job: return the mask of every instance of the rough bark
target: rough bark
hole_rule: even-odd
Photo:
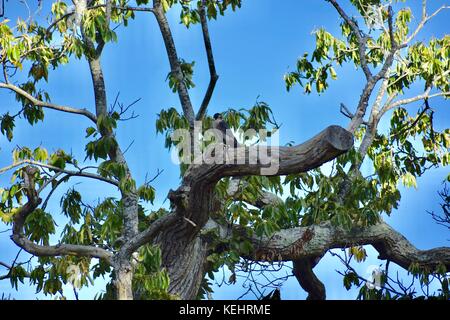
[[[122,237],[123,247],[115,254],[98,247],[63,244],[52,246],[39,245],[29,240],[24,234],[24,225],[27,218],[42,202],[33,182],[33,176],[37,169],[30,166],[25,169],[25,187],[28,201],[14,216],[12,240],[23,249],[36,256],[53,256],[66,255],[85,256],[104,259],[114,267],[118,299],[132,299],[133,266],[130,262],[131,254],[141,246],[152,241],[161,247],[164,267],[168,269],[171,281],[170,292],[185,300],[195,298],[205,273],[205,262],[208,252],[207,242],[198,235],[202,229],[218,228],[224,238],[229,236],[230,225],[225,229],[210,219],[211,213],[217,210],[218,199],[214,195],[215,184],[223,177],[239,177],[251,175],[282,175],[304,172],[315,168],[349,150],[353,144],[352,133],[363,123],[370,97],[378,82],[386,77],[394,60],[395,53],[405,45],[395,44],[391,10],[388,18],[391,43],[391,50],[379,72],[373,75],[369,68],[366,57],[366,47],[367,37],[334,0],[329,0],[341,16],[351,27],[357,39],[360,63],[367,80],[357,107],[347,131],[337,126],[331,126],[305,143],[294,147],[274,147],[265,154],[263,147],[247,147],[219,150],[219,155],[233,162],[210,164],[192,165],[186,173],[180,187],[168,195],[174,212],[154,222],[146,231],[138,233],[138,198],[135,190],[121,190],[124,224]],[[388,259],[407,269],[412,262],[432,269],[441,263],[450,269],[450,248],[436,248],[429,250],[418,250],[400,234],[384,223],[365,228],[344,229],[327,222],[319,225],[283,230],[269,237],[251,239],[256,251],[248,258],[260,261],[293,261],[295,275],[302,286],[309,294],[308,299],[325,299],[325,288],[312,271],[318,260],[329,249],[360,245],[371,245],[380,253],[380,259]],[[40,101],[21,89],[9,83],[0,83],[0,87],[13,91],[31,101],[34,105],[83,116],[96,123],[99,117],[108,115],[106,90],[100,57],[104,44],[101,40],[96,48],[90,39],[83,37],[88,49],[86,54],[91,72],[95,97],[96,115],[88,111]],[[177,90],[184,115],[193,127],[194,112],[181,68],[172,34],[160,0],[154,0],[154,8],[127,8],[132,10],[153,12],[159,25],[166,49],[172,73],[178,81]],[[217,80],[212,50],[204,7],[201,5],[201,22],[211,79],[196,119],[201,119],[205,113]],[[379,119],[386,110],[382,109],[380,116],[372,112],[367,131],[359,151],[364,156],[375,135]],[[109,152],[110,159],[125,166],[128,180],[132,178],[122,151],[117,147]],[[264,192],[253,205],[260,207],[279,202],[280,198]],[[407,41],[414,37],[428,19],[425,8],[423,18],[418,28]],[[267,171],[273,163],[271,157],[279,160],[275,171]],[[100,128],[102,136],[113,137],[114,133]],[[405,99],[389,105],[390,108],[413,100]],[[108,17],[111,9],[111,4],[108,0],[105,5]],[[351,180],[346,186],[351,187]],[[75,175],[79,173],[65,173]]]
[[[86,55],[89,65],[94,91],[96,112],[97,118],[108,115],[106,88],[104,77],[101,65],[101,55],[104,43],[100,43],[95,49],[91,40],[84,35],[84,40],[91,53]],[[125,190],[119,187],[121,195],[123,221],[122,240],[126,244],[138,234],[138,196],[135,189]],[[132,285],[133,269],[130,264],[131,253],[127,256],[121,252],[115,256],[113,263],[116,273],[116,287],[118,295],[118,299],[133,300],[131,283]],[[109,150],[109,158],[123,167],[126,173],[125,179],[132,180],[132,176],[124,155],[119,146]],[[103,137],[114,137],[114,132],[104,128],[98,128]]]
[[[175,225],[162,235],[157,241],[162,251],[163,265],[168,271],[170,276],[170,282],[169,293],[176,295],[183,300],[190,299],[195,299],[198,293],[200,286],[205,274],[205,263],[207,255],[207,242],[203,241],[200,236],[190,240],[190,236],[186,236],[186,228],[190,229],[191,227],[181,224]]]
[[[417,263],[423,267],[435,268],[441,263],[450,268],[450,247],[441,247],[428,250],[419,250],[409,242],[406,238],[384,222],[369,227],[346,230],[341,227],[334,226],[329,222],[318,225],[288,229],[278,232],[269,238],[253,239],[256,248],[255,257],[258,261],[262,257],[268,260],[276,260],[286,261],[293,260],[320,255],[330,249],[337,248],[342,248],[359,245],[372,245],[379,253],[379,259],[387,259],[397,264],[403,268],[408,269],[411,263]]]
[[[235,154],[233,149],[223,148],[223,153],[227,153],[234,160],[229,163],[213,165],[209,164],[191,165],[184,176],[181,187],[169,193],[169,198],[174,209],[174,214],[180,217],[178,221],[164,230],[157,240],[161,248],[163,257],[163,263],[169,272],[171,281],[170,292],[184,298],[194,298],[203,278],[203,263],[207,253],[206,244],[199,243],[198,234],[207,222],[211,213],[217,210],[217,200],[214,195],[214,186],[221,178],[231,176],[264,175],[264,170],[267,166],[267,160],[256,151],[258,147],[243,147],[237,149]],[[331,126],[303,144],[292,147],[275,147],[270,151],[270,155],[279,157],[279,166],[277,171],[271,175],[284,175],[292,173],[301,173],[315,168],[345,152],[353,146],[353,136],[343,128],[336,126]],[[255,155],[254,164],[249,164],[248,160],[253,153]]]
[[[120,300],[133,300],[133,291],[132,287],[133,273],[133,268],[131,264],[128,260],[121,260],[123,261],[118,261],[118,265],[115,266],[115,283],[117,299]]]

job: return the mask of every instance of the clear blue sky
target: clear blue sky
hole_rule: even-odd
[[[267,102],[272,108],[279,123],[283,124],[280,134],[281,143],[304,141],[330,124],[346,125],[348,120],[339,113],[339,105],[342,101],[348,106],[356,106],[364,81],[362,72],[349,65],[337,70],[339,79],[331,83],[329,90],[320,96],[313,94],[306,97],[298,87],[288,93],[283,82],[284,73],[294,68],[297,58],[305,52],[311,52],[314,44],[313,30],[322,26],[337,36],[340,22],[332,6],[325,1],[287,0],[244,0],[242,9],[211,22],[210,29],[217,70],[220,76],[209,110],[212,113],[231,108],[251,107],[256,99]],[[169,153],[164,147],[163,137],[156,134],[155,123],[157,113],[164,108],[179,107],[178,96],[172,93],[165,80],[170,67],[156,22],[151,14],[137,13],[137,19],[126,28],[118,28],[119,43],[106,46],[103,63],[110,104],[120,90],[121,102],[127,103],[141,97],[134,109],[140,118],[120,124],[117,137],[124,148],[134,141],[126,156],[137,182],[142,183],[146,174],[153,176],[159,168],[165,170],[154,184],[158,194],[155,204],[147,209],[156,209],[163,205],[168,191],[180,184],[178,167],[171,163]],[[418,180],[418,189],[403,190],[400,208],[386,219],[419,248],[449,245],[446,229],[435,224],[425,210],[439,210],[437,192],[449,169],[444,168],[432,171]],[[50,151],[62,147],[83,159],[85,128],[91,124],[83,118],[46,110],[44,122],[31,127],[23,120],[16,123],[15,138],[10,144],[0,135],[0,168],[11,163],[11,149],[17,145],[35,147],[41,145]],[[45,87],[54,102],[93,110],[93,95],[87,62],[74,60],[69,64],[50,73],[49,82]],[[209,79],[209,75],[199,26],[193,26],[188,30],[177,22],[178,12],[172,9],[168,14],[180,57],[188,61],[196,60],[194,80],[197,86],[190,92],[193,103],[198,109]],[[315,270],[326,285],[329,298],[355,298],[355,291],[347,292],[342,285],[342,278],[334,271],[340,267],[332,257],[326,256]],[[112,187],[90,181],[74,180],[69,184],[80,183],[77,187],[87,202],[117,193]],[[448,32],[449,11],[437,16],[416,39],[427,39],[431,36],[441,37]],[[449,103],[440,98],[431,103],[435,111],[435,124],[438,129],[449,127]],[[18,250],[9,239],[9,233],[0,233],[0,261],[12,261]],[[9,293],[15,298],[35,298],[33,287],[21,285],[19,291],[11,290],[8,281],[1,281],[0,292]],[[282,298],[303,299],[306,295],[293,278],[282,288]],[[0,90],[0,112],[19,109],[11,94]],[[217,289],[214,298],[237,298],[244,291],[238,286]],[[12,18],[25,14],[24,7],[17,1],[8,1],[6,5],[6,14]],[[49,208],[56,221],[63,221],[60,213],[58,197],[64,192],[60,189]],[[378,264],[375,251],[370,249],[371,257],[357,268],[364,274],[368,265]],[[408,2],[419,18],[418,6],[421,1],[413,0]],[[94,290],[82,290],[80,297],[92,298]],[[446,1],[430,1],[430,11]],[[4,175],[0,177],[0,185],[7,185],[10,176]],[[409,110],[417,110],[421,103],[409,106]],[[0,231],[7,228],[0,224]],[[411,94],[417,93],[413,87]]]

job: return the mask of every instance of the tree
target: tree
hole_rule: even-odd
[[[17,147],[13,153],[13,164],[1,169],[0,173],[12,172],[11,184],[1,189],[0,216],[4,224],[12,226],[11,240],[21,249],[38,258],[27,271],[20,262],[1,263],[8,271],[1,279],[9,279],[15,288],[25,277],[46,294],[60,293],[63,283],[71,282],[78,287],[86,285],[90,279],[111,273],[112,280],[102,298],[133,299],[187,299],[204,296],[210,289],[208,281],[219,268],[226,266],[232,271],[231,284],[239,270],[249,271],[254,264],[267,266],[277,262],[293,262],[293,274],[312,299],[325,299],[325,288],[312,270],[327,251],[334,248],[345,248],[350,256],[342,259],[347,269],[344,275],[344,286],[361,285],[361,278],[350,265],[351,257],[361,261],[365,256],[363,245],[372,245],[383,260],[390,261],[409,271],[426,285],[431,275],[441,282],[440,297],[448,298],[448,269],[450,265],[450,247],[419,250],[380,218],[382,213],[390,214],[400,201],[399,181],[412,187],[429,168],[449,164],[450,129],[438,132],[433,125],[432,98],[449,96],[450,36],[423,42],[414,41],[416,36],[432,18],[449,7],[444,6],[431,13],[423,0],[420,24],[412,28],[410,9],[385,0],[351,1],[358,18],[345,11],[338,1],[328,0],[341,20],[342,37],[337,37],[322,29],[316,30],[315,50],[297,60],[297,69],[285,75],[287,90],[299,84],[306,93],[323,92],[337,75],[335,68],[349,62],[363,71],[366,80],[358,104],[354,108],[341,104],[341,112],[350,119],[348,127],[330,126],[300,145],[262,147],[258,142],[274,136],[279,127],[269,106],[263,101],[246,110],[228,110],[223,117],[232,128],[245,131],[245,145],[234,150],[208,138],[207,129],[211,128],[212,118],[207,111],[218,78],[207,21],[241,8],[241,0],[216,1],[138,0],[134,3],[125,0],[89,1],[76,0],[71,8],[64,0],[52,3],[50,23],[38,23],[32,16],[13,25],[6,19],[0,23],[0,50],[3,73],[0,89],[14,92],[21,109],[15,113],[9,110],[1,116],[1,133],[12,142],[16,122],[22,117],[32,125],[42,121],[47,108],[87,119],[92,123],[86,129],[85,154],[81,155],[62,150],[49,154],[44,147]],[[138,11],[153,15],[158,24],[171,68],[167,78],[171,90],[178,95],[181,109],[162,110],[155,127],[166,136],[166,148],[177,148],[182,162],[180,166],[181,185],[169,192],[170,210],[145,211],[142,203],[153,201],[155,194],[151,178],[139,187],[127,162],[127,156],[115,136],[120,121],[133,119],[134,115],[117,99],[109,109],[101,59],[104,47],[117,40],[116,25],[129,25]],[[180,10],[180,20],[186,27],[200,23],[210,74],[210,82],[200,107],[194,108],[188,90],[193,87],[194,64],[179,57],[166,14],[168,10]],[[45,89],[49,68],[58,68],[77,59],[86,59],[91,74],[95,108],[91,110],[54,103]],[[59,201],[67,220],[57,245],[50,245],[50,235],[55,232],[54,214],[46,210],[56,191],[76,176],[112,185],[120,192],[95,204],[85,202],[74,186]],[[411,291],[392,288],[387,272],[381,278],[381,289],[361,287],[361,298],[398,298],[411,296]],[[392,112],[391,125],[387,133],[379,130],[380,119]],[[408,97],[408,88],[416,83],[425,85],[422,95]],[[373,174],[365,178],[359,170],[364,161],[373,164]],[[424,104],[415,114],[407,111],[406,105],[423,100]],[[320,171],[320,165],[333,160],[333,168],[329,176]],[[20,84],[20,75],[27,70],[28,79]],[[83,159],[95,162],[95,166],[83,164]],[[174,139],[181,132],[188,133],[180,140]],[[227,159],[226,163],[208,162],[216,159]]]

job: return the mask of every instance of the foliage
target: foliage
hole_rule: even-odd
[[[325,167],[284,177],[249,176],[241,178],[236,194],[228,194],[231,178],[222,179],[216,186],[215,194],[222,202],[222,210],[213,213],[218,221],[239,226],[247,235],[268,236],[279,230],[299,226],[307,226],[327,221],[346,229],[373,225],[397,208],[401,199],[400,184],[418,188],[418,178],[430,168],[449,165],[450,129],[437,130],[434,126],[432,102],[426,98],[418,111],[408,111],[402,104],[392,105],[405,95],[413,85],[420,84],[449,98],[450,36],[411,43],[412,14],[411,9],[400,7],[393,18],[389,12],[389,2],[379,0],[361,1],[351,0],[357,11],[364,17],[366,42],[363,54],[368,67],[378,70],[384,65],[394,44],[404,44],[386,76],[386,92],[381,93],[392,104],[371,106],[382,115],[393,108],[388,129],[382,132],[363,123],[355,133],[355,148],[335,160],[328,173]],[[23,118],[31,125],[44,121],[44,104],[51,104],[51,96],[43,89],[50,80],[51,70],[61,67],[74,59],[91,58],[96,55],[95,49],[118,41],[116,26],[127,26],[135,17],[135,11],[127,8],[127,0],[113,0],[110,17],[101,0],[95,0],[84,14],[80,25],[67,18],[69,1],[55,1],[51,8],[51,25],[46,27],[33,20],[0,21],[0,61],[5,71],[4,89],[10,84],[7,75],[17,72],[28,74],[28,81],[18,84],[15,91],[20,110],[15,113],[8,111],[0,116],[0,132],[9,142],[13,140],[18,119]],[[27,198],[23,163],[32,163],[41,169],[34,176],[35,187],[40,188],[49,184],[53,190],[78,174],[89,171],[80,165],[89,159],[97,172],[89,172],[113,183],[121,194],[136,193],[139,197],[140,232],[157,219],[168,214],[166,210],[149,211],[144,208],[146,202],[153,204],[157,190],[147,181],[138,186],[123,163],[113,160],[118,144],[115,133],[123,114],[112,111],[98,115],[94,124],[85,128],[86,136],[85,154],[79,158],[64,150],[48,151],[43,147],[17,147],[12,154],[15,168],[9,185],[0,189],[0,221],[10,226]],[[82,195],[72,185],[60,199],[61,212],[65,222],[60,228],[59,242],[68,244],[91,245],[115,251],[122,246],[124,203],[113,195],[92,204],[84,203]],[[322,28],[314,31],[315,47],[312,53],[305,53],[297,60],[295,69],[284,76],[287,91],[299,84],[305,93],[324,93],[338,76],[339,68],[348,62],[359,68],[364,68],[358,36],[347,21],[340,24],[341,34],[336,36]],[[51,295],[62,294],[63,284],[71,283],[78,289],[92,284],[98,277],[115,276],[113,270],[104,261],[81,257],[65,256],[61,257],[39,257],[25,269],[23,265],[13,265],[9,271],[11,286],[15,288],[27,278],[37,291]],[[256,100],[254,106],[225,110],[224,119],[246,145],[262,142],[274,135],[279,128],[269,104]],[[137,252],[133,287],[140,299],[172,299],[168,292],[170,281],[167,271],[161,267],[161,251],[156,247],[146,244]],[[225,266],[231,271],[230,284],[236,281],[237,265],[253,251],[252,243],[240,233],[233,233],[230,239],[222,239],[216,231],[201,235],[208,238],[215,249],[207,258],[208,279],[204,279],[199,298],[211,292],[210,280],[214,280],[215,272]],[[208,19],[217,19],[228,11],[234,11],[241,7],[241,0],[207,1],[160,0],[165,12],[175,6],[180,13],[180,22],[188,28],[199,23],[203,5]],[[46,211],[47,199],[41,208],[36,209],[25,219],[24,234],[36,244],[48,245],[57,228],[53,215]],[[175,108],[160,110],[155,130],[165,136],[165,147],[169,149],[177,146],[171,136],[176,130],[189,128],[189,121]],[[414,296],[407,290],[400,296],[384,288],[378,291],[368,289],[353,270],[347,269],[342,282],[346,289],[356,286],[360,287],[359,299],[397,299]],[[447,270],[426,270],[412,264],[409,271],[422,284],[429,284],[429,277],[435,277],[441,284],[439,297],[449,299]],[[182,80],[171,70],[166,79],[170,90],[177,92],[180,79],[188,90],[194,87],[195,61],[179,60]],[[211,127],[213,119],[207,115],[202,119],[203,131],[196,138],[203,149],[212,143],[202,135]],[[280,202],[260,207],[254,204],[267,191],[283,198]],[[366,253],[363,247],[352,247],[348,253],[359,262],[364,261]],[[372,164],[373,172],[366,178],[357,170],[363,162]],[[97,296],[104,299],[114,298],[114,287],[109,283],[105,294]],[[369,135],[373,133],[373,139],[364,154],[360,150]],[[147,8],[151,0],[136,0],[138,8]],[[394,29],[392,33],[386,27],[392,17]],[[267,129],[267,134],[261,134],[260,129]],[[182,166],[180,172],[184,174],[186,167]]]

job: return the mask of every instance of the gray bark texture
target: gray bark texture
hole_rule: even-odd
[[[231,176],[235,177],[251,175],[262,175],[261,170],[267,167],[261,159],[259,154],[255,152],[257,158],[254,165],[248,163],[249,155],[253,153],[250,147],[241,147],[234,155],[234,164],[192,165],[187,171],[180,187],[176,190],[170,192],[169,197],[174,209],[173,214],[179,217],[173,225],[164,229],[157,239],[163,253],[163,263],[169,272],[171,281],[170,292],[179,296],[184,299],[191,299],[195,297],[204,275],[204,266],[207,253],[207,245],[199,236],[200,231],[204,228],[213,213],[218,209],[217,204],[221,199],[215,199],[214,192],[215,185],[221,178]],[[274,147],[271,154],[279,155],[279,168],[275,175],[284,175],[292,173],[300,173],[316,168],[350,149],[353,145],[353,137],[349,132],[339,126],[330,126],[314,137],[302,144],[291,147]],[[260,201],[264,202],[270,201],[268,196]],[[231,151],[224,147],[224,153]]]

